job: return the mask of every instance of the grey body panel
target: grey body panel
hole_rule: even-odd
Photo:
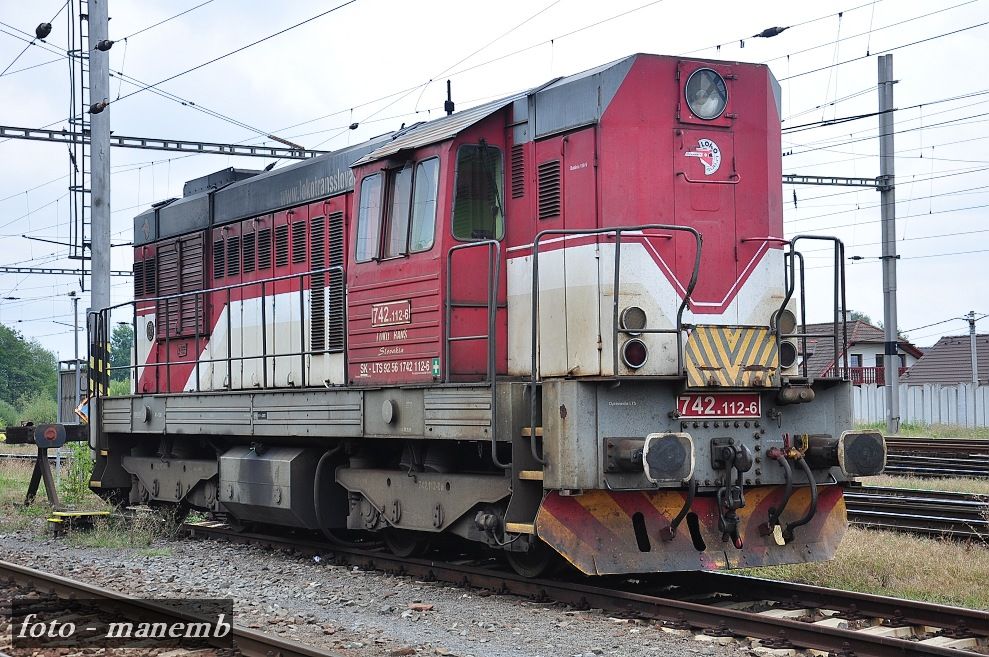
[[[534,138],[540,138],[595,123],[601,118],[628,72],[639,55],[633,55],[559,80],[532,94],[529,99],[529,121],[534,123]]]
[[[377,389],[350,388],[192,393],[102,398],[100,414],[103,432],[142,435],[209,435],[225,437],[329,438],[392,437],[488,440],[491,425],[490,388],[486,386],[438,386],[426,388],[399,388]],[[387,400],[397,408],[396,422],[388,423],[383,420],[382,407]]]
[[[187,181],[183,187],[183,196],[186,197],[203,192],[215,190],[235,182],[255,176],[263,172],[261,170],[245,169],[240,169],[232,167],[228,167],[219,171]]]

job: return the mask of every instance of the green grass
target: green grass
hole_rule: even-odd
[[[872,486],[903,488],[914,490],[926,490],[982,494],[989,495],[989,479],[983,478],[967,478],[963,477],[953,478],[919,478],[884,475],[869,477],[863,477],[858,479],[863,485]]]
[[[945,425],[941,424],[929,425],[910,423],[902,423],[899,432],[895,435],[907,437],[923,437],[953,439],[989,439],[989,427],[968,427],[956,425]],[[862,423],[856,424],[856,429],[870,429],[879,430],[885,433],[886,425],[882,422]]]
[[[921,537],[905,534],[850,528],[832,561],[748,569],[742,572],[749,575],[841,589],[989,610],[989,544],[978,542],[969,543]]]

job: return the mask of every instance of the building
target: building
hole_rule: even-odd
[[[903,382],[910,385],[972,383],[971,339],[969,335],[942,337],[935,345],[925,352],[923,356],[904,377]],[[975,337],[978,363],[978,379],[980,384],[989,383],[989,334],[980,334]]]
[[[809,377],[841,376],[844,365],[842,361],[844,353],[848,353],[848,368],[847,377],[856,385],[868,384],[885,385],[885,337],[883,329],[861,320],[847,321],[847,333],[848,343],[842,348],[839,335],[839,352],[836,357],[833,339],[828,337],[807,338],[806,352],[803,358],[807,364],[807,373]],[[903,374],[925,354],[909,341],[902,340],[898,342],[899,372]],[[809,334],[832,334],[834,325],[830,323],[807,324],[803,332]]]

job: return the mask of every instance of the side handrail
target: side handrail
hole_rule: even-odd
[[[157,377],[161,367],[165,368],[167,380],[171,381],[170,373],[172,365],[195,365],[196,392],[200,391],[200,364],[222,362],[227,364],[228,384],[232,387],[232,361],[262,360],[263,387],[267,387],[267,363],[270,358],[299,357],[301,362],[300,387],[305,387],[305,356],[325,354],[326,350],[305,350],[305,281],[308,276],[311,285],[314,276],[337,272],[344,281],[345,271],[343,266],[335,265],[330,267],[258,280],[168,295],[131,300],[110,306],[94,313],[97,317],[97,336],[109,336],[109,324],[113,311],[132,306],[132,327],[135,343],[135,363],[128,365],[106,366],[108,375],[114,371],[129,370],[136,389],[139,383],[137,374],[140,369],[154,366]],[[231,303],[233,290],[256,286],[261,287],[261,298],[265,297],[266,288],[279,281],[299,280],[300,340],[300,350],[268,355],[267,350],[267,330],[266,303],[261,303],[262,354],[257,355],[232,357],[232,323],[231,312],[227,313],[226,357],[200,359],[202,330],[207,305],[203,299],[205,295],[219,292],[225,294],[227,306]],[[150,363],[139,363],[136,356],[138,306],[142,304],[154,304],[159,307],[163,301],[165,309],[164,340],[167,360]],[[174,360],[170,358],[170,345],[173,338],[168,321],[173,304],[178,303],[181,310],[182,299],[194,297],[196,327],[194,336],[196,352],[190,359]],[[346,327],[346,305],[344,304],[342,321]],[[162,330],[160,317],[159,327],[156,331]],[[160,392],[160,383],[156,388],[156,392]]]
[[[613,333],[612,337],[613,355],[613,371],[615,378],[619,378],[619,367],[618,344],[619,334],[633,332],[619,327],[620,282],[622,235],[626,233],[641,233],[647,230],[661,230],[685,232],[693,236],[695,244],[695,257],[690,280],[684,291],[683,299],[678,309],[675,327],[670,329],[635,329],[635,333],[677,334],[677,372],[683,374],[683,314],[690,302],[690,298],[698,280],[703,240],[701,234],[693,227],[662,224],[646,224],[634,226],[593,229],[548,229],[538,232],[532,243],[531,345],[530,396],[530,447],[534,458],[540,463],[545,463],[537,448],[536,431],[536,409],[535,398],[539,377],[538,335],[539,329],[539,244],[548,235],[566,236],[615,235],[615,268],[613,288]],[[643,235],[646,239],[657,236]],[[671,235],[661,236],[670,240]]]
[[[491,460],[497,468],[506,469],[511,467],[511,462],[504,463],[499,460],[497,453],[497,405],[496,366],[498,289],[499,289],[501,265],[501,245],[497,240],[490,239],[456,245],[447,252],[446,272],[445,317],[444,358],[444,383],[450,383],[451,367],[450,353],[452,342],[459,341],[487,340],[487,370],[486,379],[491,388],[490,414],[491,414],[490,438]],[[486,304],[487,316],[487,333],[483,335],[451,336],[453,307],[474,307],[473,304],[453,303],[452,288],[453,255],[456,251],[485,246],[488,257],[488,279]]]
[[[832,236],[798,235],[789,241],[789,252],[784,255],[789,262],[786,272],[786,293],[778,311],[777,316],[785,309],[793,295],[798,277],[796,267],[798,259],[800,264],[799,275],[801,302],[801,330],[787,337],[799,338],[802,342],[803,356],[802,368],[805,378],[808,374],[807,361],[806,339],[816,337],[831,337],[836,361],[840,352],[844,365],[844,372],[848,372],[847,335],[847,322],[844,314],[846,307],[846,285],[844,261],[844,244],[840,239]],[[802,240],[811,240],[831,242],[834,247],[834,303],[833,329],[831,334],[812,334],[806,332],[805,274],[804,257],[797,249],[797,243]],[[778,341],[782,339],[781,329],[777,321],[774,330]],[[839,335],[842,339],[839,346]]]

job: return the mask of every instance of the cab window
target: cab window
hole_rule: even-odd
[[[463,145],[458,149],[455,194],[453,213],[453,235],[458,240],[502,239],[504,235],[504,215],[502,202],[503,180],[502,155],[500,150],[483,142],[476,145]]]
[[[388,258],[402,255],[407,252],[407,244],[413,172],[412,165],[389,173],[389,207],[388,218],[385,224],[385,236],[383,257]]]
[[[361,185],[357,228],[356,261],[361,263],[378,257],[380,237],[381,206],[381,174],[375,174],[363,178]]]
[[[439,159],[433,158],[417,164],[415,169],[411,227],[409,242],[409,252],[416,252],[425,251],[431,249],[434,242],[435,222],[437,202],[439,164]]]

